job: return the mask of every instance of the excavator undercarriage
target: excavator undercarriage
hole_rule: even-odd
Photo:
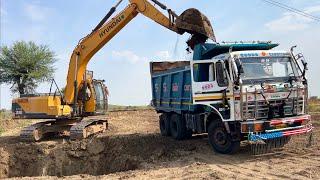
[[[108,123],[107,119],[100,119],[102,118],[95,119],[89,118],[91,119],[67,120],[50,120],[37,123],[24,128],[20,134],[20,138],[25,141],[38,141],[49,138],[61,136],[69,136],[71,140],[79,140],[84,139],[95,134],[102,133],[106,131],[108,127]]]

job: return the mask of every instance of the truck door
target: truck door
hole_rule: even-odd
[[[220,103],[223,99],[223,92],[227,89],[228,85],[228,78],[223,61],[204,60],[198,61],[191,61],[192,79],[192,88],[193,104],[211,104]]]

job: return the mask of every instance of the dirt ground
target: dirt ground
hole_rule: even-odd
[[[61,178],[72,179],[159,179],[320,179],[320,144],[315,142],[320,141],[320,121],[314,121],[315,129],[313,134],[314,144],[310,147],[306,147],[306,136],[295,137],[284,148],[276,150],[272,153],[259,156],[251,156],[248,145],[243,145],[239,153],[232,155],[223,155],[213,152],[205,135],[193,136],[191,140],[177,141],[159,135],[158,116],[153,110],[138,110],[140,111],[116,112],[109,113],[109,130],[104,134],[81,141],[70,141],[64,138],[47,140],[39,143],[31,143],[21,142],[18,137],[21,121],[17,122],[7,121],[1,123],[12,129],[0,136],[0,178],[53,179]],[[320,119],[320,116],[316,116],[312,119]],[[27,124],[33,121],[23,122]]]

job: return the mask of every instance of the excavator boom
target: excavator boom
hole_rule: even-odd
[[[173,11],[169,9],[164,5],[155,0],[151,0],[162,8],[168,11],[169,17],[166,16],[147,0],[129,0],[130,4],[125,9],[110,20],[106,22],[108,18],[112,15],[116,8],[123,0],[120,0],[96,27],[91,34],[82,39],[73,52],[70,59],[65,96],[65,100],[67,104],[76,106],[78,88],[83,80],[83,76],[86,70],[87,65],[91,59],[93,55],[97,52],[109,41],[124,27],[135,17],[140,13],[166,28],[179,34],[187,32],[194,35],[200,34],[205,37],[205,41],[208,38],[215,40],[215,39],[211,25],[208,19],[199,11],[194,9],[186,10],[181,16],[177,16]],[[192,13],[195,13],[193,18],[190,18]]]

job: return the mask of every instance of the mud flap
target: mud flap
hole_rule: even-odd
[[[250,142],[251,150],[252,155],[259,155],[268,153],[272,152],[272,150],[277,148],[281,148],[290,141],[290,137],[281,137],[272,139],[264,140],[259,140],[254,142]]]

